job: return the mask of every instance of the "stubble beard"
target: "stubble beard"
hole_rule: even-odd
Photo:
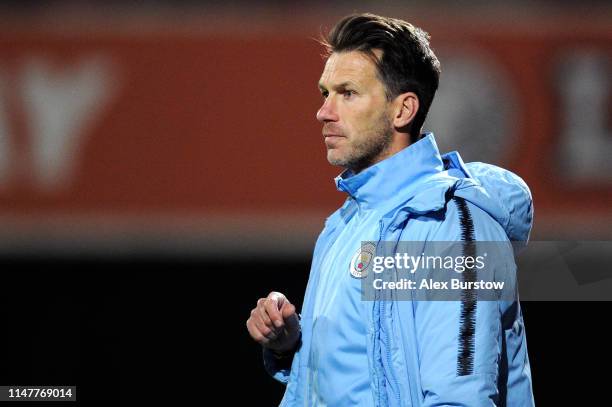
[[[345,156],[333,158],[328,156],[328,160],[330,164],[340,166],[349,169],[355,173],[357,173],[381,160],[384,155],[390,148],[393,136],[393,129],[391,121],[386,115],[382,115],[377,126],[366,133],[359,144],[352,145]]]

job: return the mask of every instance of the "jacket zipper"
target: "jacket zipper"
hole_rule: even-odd
[[[381,366],[383,383],[384,383],[384,379],[389,379],[393,386],[391,390],[395,389],[399,389],[398,382],[393,372],[391,352],[389,344],[389,335],[381,331],[381,326],[383,322],[381,316],[386,315],[387,306],[386,301],[380,301],[379,299],[378,316],[376,319],[378,327],[378,335],[382,334],[387,344],[384,357],[385,357],[388,365],[389,375],[385,374],[384,364]],[[378,244],[383,240],[385,229],[384,220],[379,220],[380,230]],[[399,405],[401,405],[401,398],[399,393],[393,392],[394,397]],[[379,394],[377,398],[381,401],[381,395]]]

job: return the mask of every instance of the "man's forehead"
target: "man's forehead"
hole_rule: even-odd
[[[376,66],[370,57],[364,53],[359,51],[345,51],[347,52],[332,53],[326,62],[320,81],[320,86],[329,82],[337,83],[350,82],[355,82],[359,83],[371,80],[376,78]]]

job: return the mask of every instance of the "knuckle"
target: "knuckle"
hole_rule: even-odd
[[[273,291],[268,294],[267,299],[273,301],[277,301],[285,297],[282,293],[274,291]]]

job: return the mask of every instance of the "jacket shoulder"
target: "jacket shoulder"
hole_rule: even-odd
[[[503,227],[490,215],[478,206],[467,200],[457,196],[449,196],[445,206],[437,210],[421,214],[408,214],[403,228],[401,240],[432,241],[464,241],[469,234],[473,240],[482,241],[504,241],[509,240]]]

